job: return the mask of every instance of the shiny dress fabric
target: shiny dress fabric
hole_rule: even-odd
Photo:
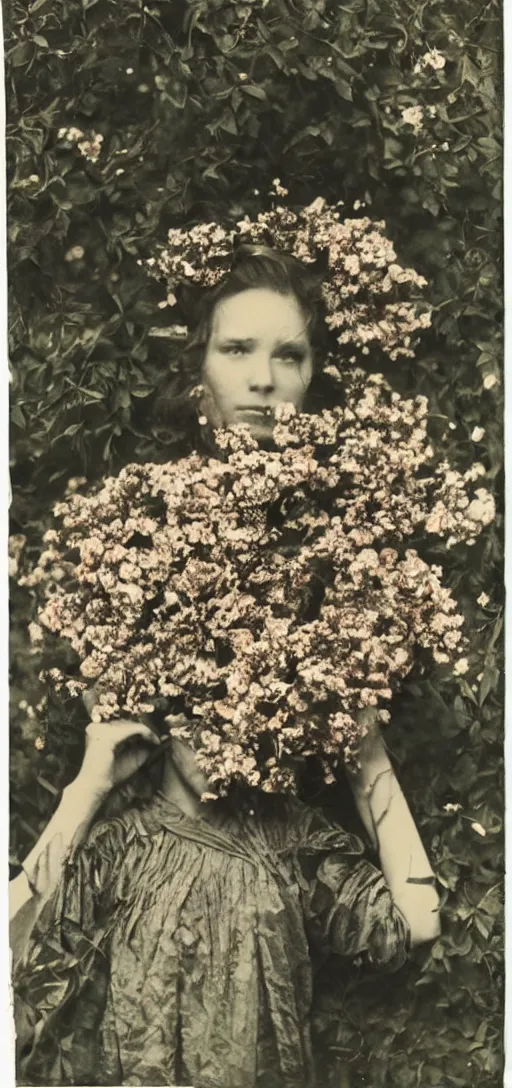
[[[364,858],[362,841],[295,800],[263,796],[256,810],[234,813],[222,802],[209,802],[199,818],[188,817],[158,793],[152,799],[94,827],[41,910],[26,952],[13,969],[18,1050],[17,1085],[191,1086],[199,1088],[311,1088],[315,1083],[310,1034],[312,987],[311,949],[333,952],[333,970],[343,971],[343,957],[362,956],[374,967],[394,972],[406,961],[411,931],[392,899],[382,873]],[[28,874],[36,894],[44,894],[44,858],[38,871]]]

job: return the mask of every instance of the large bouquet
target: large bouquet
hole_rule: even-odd
[[[169,699],[169,709],[182,717],[172,731],[192,742],[213,794],[224,794],[235,780],[270,791],[294,790],[297,759],[316,754],[329,781],[338,762],[356,758],[368,706],[386,723],[392,696],[420,652],[463,672],[463,621],[440,568],[419,555],[424,543],[470,544],[495,515],[492,496],[479,484],[486,470],[478,463],[462,475],[434,454],[427,434],[427,398],[402,399],[381,377],[353,370],[345,378],[345,404],[317,415],[298,414],[290,405],[277,410],[273,450],[262,450],[243,426],[217,432],[218,458],[192,455],[178,463],[130,465],[89,495],[74,493],[54,508],[59,526],[46,534],[47,547],[34,571],[20,579],[44,595],[30,633],[37,644],[46,628],[68,640],[79,658],[81,679],[53,668],[46,677],[75,696],[94,681],[97,697],[94,719],[106,722],[120,715],[138,716],[151,710],[157,697]]]

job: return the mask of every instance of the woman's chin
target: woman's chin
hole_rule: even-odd
[[[262,416],[261,419],[257,418],[250,418],[241,415],[237,421],[247,426],[252,437],[260,443],[272,441],[275,422],[274,417],[270,415]]]
[[[273,438],[274,422],[272,421],[267,423],[255,424],[250,428],[252,437],[259,442],[270,442]]]

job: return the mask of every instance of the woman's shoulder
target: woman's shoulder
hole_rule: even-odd
[[[106,806],[90,829],[86,842],[87,848],[92,852],[103,851],[111,847],[117,852],[120,847],[126,847],[133,841],[146,839],[158,828],[153,813],[152,797],[143,799],[133,799],[127,802],[123,806],[117,805],[112,809]]]
[[[257,809],[258,822],[265,836],[275,848],[286,852],[291,849],[304,851],[308,853],[340,852],[361,855],[365,849],[364,844],[358,836],[348,831],[321,808],[306,803],[294,794],[278,795],[262,794],[258,800]]]
[[[261,807],[262,816],[269,838],[277,837],[283,850],[297,850],[305,854],[316,854],[339,853],[359,858],[365,853],[366,847],[359,836],[343,827],[333,815],[321,807],[308,804],[293,795],[276,797],[263,803]]]

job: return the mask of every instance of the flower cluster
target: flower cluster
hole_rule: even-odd
[[[327,323],[340,345],[348,345],[367,354],[371,346],[377,347],[394,360],[401,356],[414,356],[414,335],[431,325],[430,311],[421,308],[410,296],[426,286],[427,281],[414,270],[400,266],[394,247],[385,234],[386,224],[366,217],[341,219],[340,205],[330,206],[323,197],[319,197],[298,213],[281,204],[251,220],[248,216],[238,222],[235,229],[214,222],[199,224],[188,230],[173,228],[168,232],[167,245],[162,247],[157,255],[142,262],[151,276],[164,282],[168,292],[165,305],[173,305],[175,287],[186,281],[210,288],[220,281],[232,265],[236,245],[242,242],[265,244],[291,254],[308,265],[326,257],[328,268],[324,290],[324,298],[328,312]],[[276,177],[272,193],[278,198],[285,196],[287,191]]]
[[[34,638],[45,628],[68,640],[78,656],[82,680],[52,668],[46,678],[75,696],[94,681],[98,699],[94,714],[97,722],[149,712],[156,698],[166,698],[173,713],[183,715],[170,731],[192,742],[213,794],[223,794],[235,780],[270,791],[294,790],[297,762],[310,754],[320,758],[327,782],[339,761],[356,759],[368,707],[385,723],[390,701],[420,651],[460,673],[464,671],[462,619],[440,568],[419,556],[423,541],[472,542],[494,516],[493,498],[481,485],[482,465],[461,474],[435,456],[427,433],[427,398],[401,399],[379,374],[369,377],[356,369],[345,375],[346,403],[317,415],[300,414],[289,404],[276,409],[273,449],[261,450],[244,426],[217,431],[218,458],[191,455],[178,463],[130,465],[87,496],[71,490],[54,511],[60,526],[46,533],[46,548],[33,571],[19,580],[41,593]]]
[[[97,162],[101,153],[104,136],[93,131],[88,136],[80,129],[74,126],[68,128],[62,127],[58,132],[58,140],[63,141],[71,146],[76,145],[81,155],[93,163]]]
[[[426,69],[430,68],[436,71],[442,71],[446,65],[446,59],[442,53],[435,48],[426,53],[419,59],[414,68],[415,74],[419,74]]]
[[[22,534],[11,534],[8,543],[8,569],[9,577],[15,578],[18,573],[26,542],[26,537]]]
[[[402,123],[411,125],[415,134],[418,134],[421,130],[423,126],[424,112],[423,107],[419,105],[411,106],[402,109],[401,114]]]

